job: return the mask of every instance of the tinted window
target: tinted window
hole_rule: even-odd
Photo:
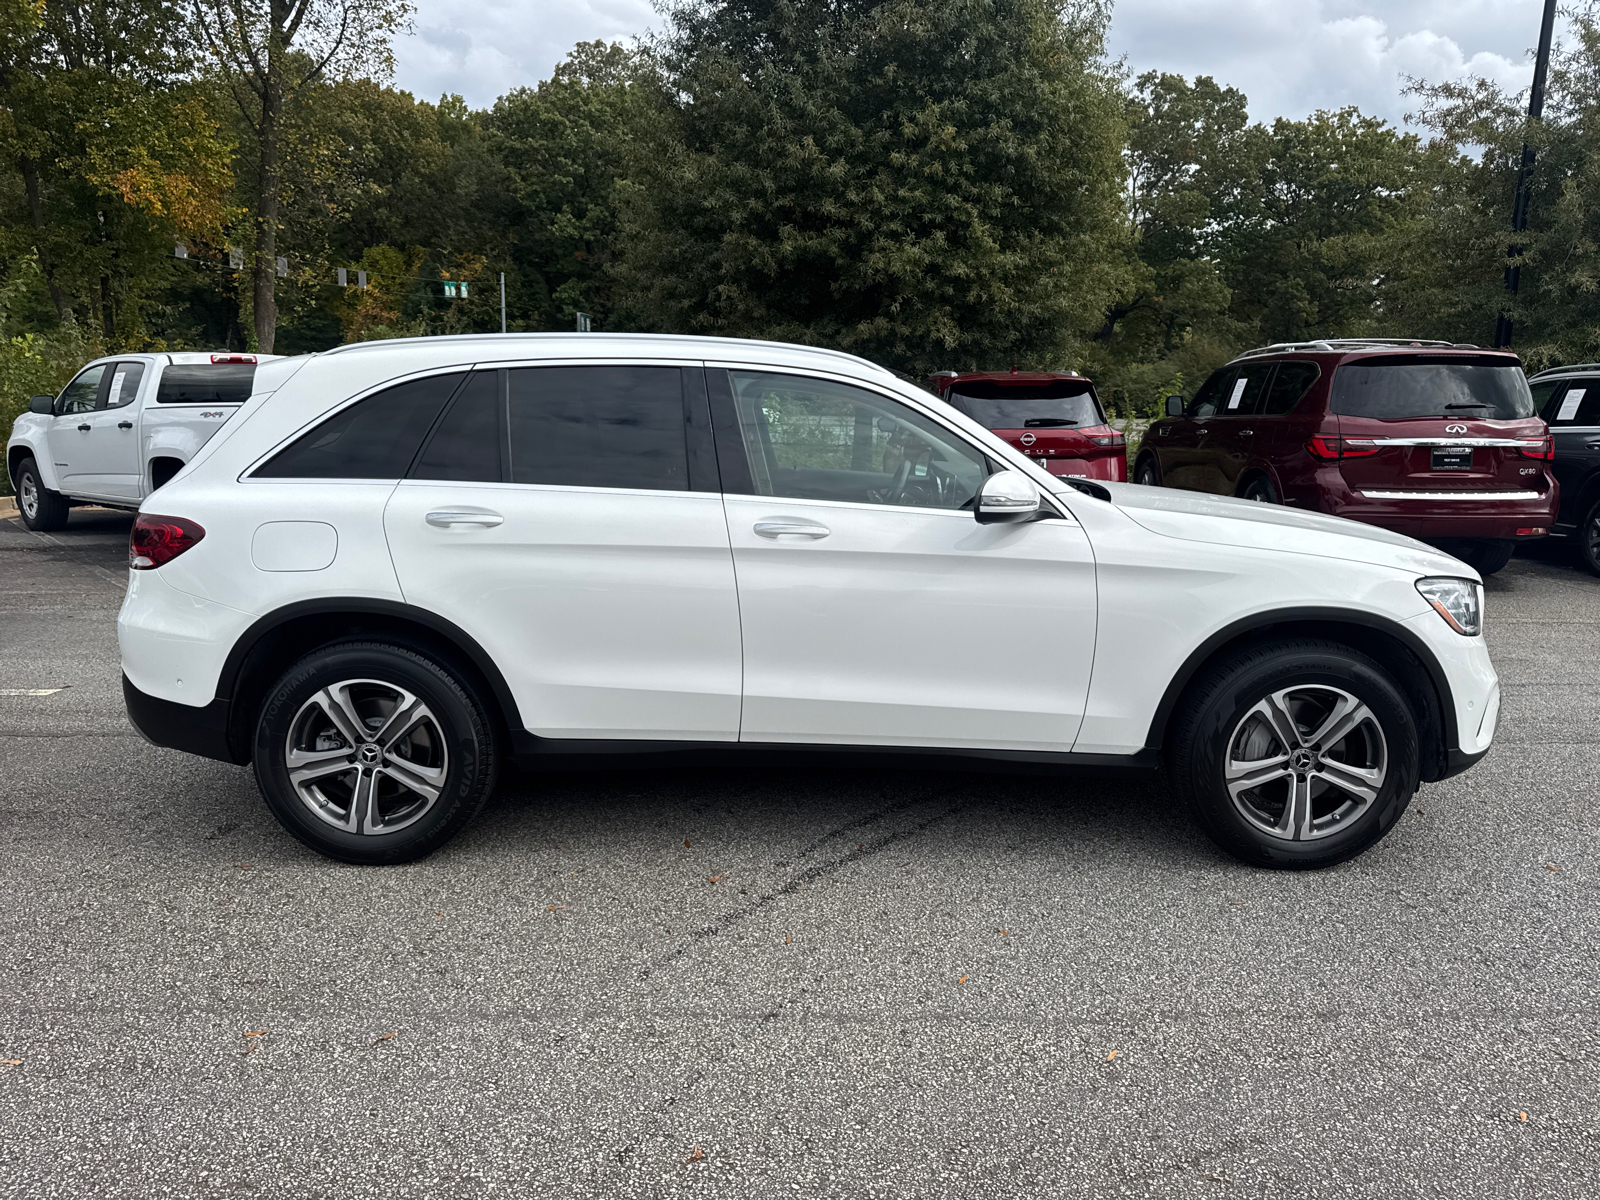
[[[114,367],[107,393],[106,408],[117,408],[125,406],[135,399],[145,370],[144,363],[117,363]]]
[[[476,372],[453,400],[411,473],[412,478],[437,480],[501,482],[501,432],[504,424],[500,402],[501,371]]]
[[[760,495],[953,509],[968,508],[988,470],[985,455],[907,406],[867,390],[833,382],[786,374],[730,371],[741,440],[751,467],[755,491]]]
[[[511,479],[515,483],[666,490],[688,490],[688,472],[681,373],[677,368],[650,366],[525,367],[508,371]]]
[[[386,389],[340,411],[284,449],[254,473],[256,477],[399,479],[405,475],[422,441],[447,400],[464,378],[463,372],[415,380]]]
[[[1312,362],[1280,362],[1269,386],[1261,411],[1262,415],[1282,415],[1292,411],[1319,376],[1319,368]]]
[[[1381,419],[1447,417],[1504,420],[1534,416],[1534,401],[1522,368],[1503,359],[1475,361],[1459,357],[1443,360],[1408,356],[1352,362],[1338,367],[1333,377],[1332,412],[1343,415]]]
[[[1099,425],[1105,423],[1088,382],[1065,380],[1051,383],[1014,385],[976,380],[963,383],[945,395],[953,407],[991,430]]]
[[[1546,408],[1554,394],[1563,388],[1566,381],[1562,380],[1557,380],[1530,384],[1530,390],[1536,410],[1548,421],[1554,420],[1554,412],[1545,412]]]
[[[1208,417],[1214,415],[1228,391],[1237,373],[1235,368],[1225,367],[1213,373],[1196,394],[1185,411],[1185,415],[1192,417]]]
[[[1566,391],[1547,419],[1554,427],[1583,427],[1600,425],[1600,379],[1580,379],[1571,381]]]
[[[157,403],[205,403],[242,404],[251,394],[256,364],[196,364],[167,366],[161,374],[156,397]]]
[[[71,381],[63,391],[57,401],[56,412],[60,414],[74,414],[92,411],[96,406],[101,380],[106,369],[105,364],[88,368]]]

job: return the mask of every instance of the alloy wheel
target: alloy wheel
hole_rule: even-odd
[[[372,679],[353,679],[321,689],[304,703],[291,723],[285,749],[285,765],[295,794],[319,820],[352,834],[387,834],[413,824],[431,810],[443,791],[449,764],[447,744],[439,721],[421,699],[396,685]]]
[[[1590,513],[1583,531],[1583,550],[1587,561],[1593,569],[1600,571],[1600,505],[1596,505]]]
[[[1378,799],[1388,773],[1388,747],[1380,722],[1365,702],[1343,689],[1321,684],[1296,686],[1268,694],[1248,710],[1230,735],[1224,768],[1226,786],[1235,808],[1247,822],[1264,832],[1285,840],[1306,841],[1326,837],[1346,828]]]

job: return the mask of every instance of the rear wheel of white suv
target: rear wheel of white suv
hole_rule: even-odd
[[[1248,862],[1281,869],[1311,869],[1330,866],[1360,854],[1384,836],[1402,814],[1419,784],[1419,748],[1416,720],[1400,691],[1374,660],[1337,643],[1295,640],[1263,644],[1233,656],[1210,670],[1186,696],[1186,709],[1176,719],[1168,763],[1172,778],[1202,826],[1223,849]]]
[[[338,643],[313,652],[292,666],[267,694],[257,721],[253,750],[256,779],[276,817],[303,843],[333,858],[361,864],[401,863],[425,856],[451,838],[476,814],[492,790],[497,766],[493,734],[486,707],[467,681],[427,655],[399,645],[367,641]]]

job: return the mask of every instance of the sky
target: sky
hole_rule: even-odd
[[[1205,74],[1246,93],[1255,120],[1303,116],[1317,109],[1353,105],[1399,124],[1415,102],[1402,95],[1406,75],[1437,81],[1474,74],[1494,79],[1512,89],[1525,88],[1532,78],[1531,49],[1537,42],[1541,0],[1149,0],[1115,0],[1108,47],[1134,74],[1153,69],[1191,76]],[[427,100],[458,92],[474,107],[486,107],[510,88],[536,85],[578,40],[628,38],[649,29],[658,19],[649,0],[480,0],[418,0],[413,32],[396,43],[396,84]]]

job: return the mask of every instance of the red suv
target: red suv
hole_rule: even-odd
[[[1034,458],[1053,474],[1121,482],[1127,480],[1126,438],[1110,426],[1090,380],[1071,372],[1020,372],[1015,369],[1009,372],[939,373],[928,379],[928,386],[944,401]]]
[[[1350,339],[1274,345],[1248,352],[1212,374],[1187,405],[1179,396],[1168,397],[1168,415],[1148,429],[1136,460],[1134,482],[1230,495],[1365,521],[1433,543],[1488,575],[1506,565],[1516,542],[1546,536],[1554,522],[1559,490],[1550,468],[1554,453],[1549,429],[1538,416],[1526,377],[1515,354],[1450,343],[1383,339]]]

